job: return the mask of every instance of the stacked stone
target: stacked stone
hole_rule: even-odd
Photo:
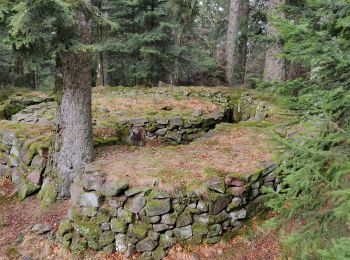
[[[105,180],[105,174],[100,173],[98,169],[89,169],[84,177],[81,185],[73,184],[71,188],[72,194],[72,202],[75,206],[70,209],[67,219],[62,222],[58,231],[59,238],[64,245],[75,251],[85,250],[87,248],[109,252],[121,252],[129,256],[135,253],[139,253],[143,259],[162,259],[170,248],[176,243],[198,244],[203,243],[216,243],[220,241],[223,233],[228,230],[237,229],[241,226],[241,221],[247,218],[249,206],[257,200],[263,193],[263,186],[271,187],[276,190],[280,184],[274,173],[275,166],[270,166],[264,170],[250,176],[230,175],[225,178],[215,177],[208,180],[200,195],[186,188],[176,189],[172,192],[144,187],[140,188],[129,188],[127,182],[110,182]]]
[[[18,138],[15,132],[7,131],[0,131],[0,177],[6,176],[11,177],[13,183],[16,185],[20,199],[23,199],[35,193],[40,189],[42,182],[42,178],[46,165],[48,150],[48,145],[42,142],[42,137],[30,139]]]
[[[122,141],[134,145],[143,145],[148,140],[156,139],[173,144],[186,144],[200,137],[211,129],[215,128],[216,125],[224,121],[224,112],[217,111],[208,116],[201,116],[200,111],[191,119],[185,119],[181,117],[177,117],[166,119],[167,118],[159,119],[150,119],[142,118],[127,120],[118,123],[119,128],[126,129],[120,133],[123,134]]]

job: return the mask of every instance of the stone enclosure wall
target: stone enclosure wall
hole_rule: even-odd
[[[200,137],[205,133],[214,128],[218,124],[224,122],[232,123],[249,120],[258,121],[265,119],[271,109],[270,105],[263,101],[256,100],[253,96],[248,93],[242,93],[238,95],[231,95],[227,93],[223,93],[219,92],[215,93],[182,92],[177,94],[178,96],[197,97],[204,97],[212,99],[215,102],[221,104],[221,109],[213,112],[209,115],[203,115],[203,111],[199,110],[193,111],[192,118],[183,118],[178,116],[171,118],[137,118],[115,122],[115,126],[117,139],[113,138],[97,138],[94,142],[100,145],[106,145],[116,143],[124,143],[141,146],[150,140],[158,140],[172,144],[186,144]]]
[[[20,137],[15,131],[0,131],[0,177],[6,176],[10,176],[18,191],[19,198],[23,199],[39,191],[41,187],[43,175],[46,168],[46,166],[49,148],[49,141],[42,138],[43,137],[31,138],[33,139]]]
[[[125,143],[133,145],[144,145],[147,141],[156,139],[167,143],[176,144],[186,144],[200,137],[221,122],[236,122],[250,120],[259,121],[268,116],[270,106],[265,102],[256,100],[251,94],[243,92],[238,95],[232,95],[220,92],[214,93],[183,92],[177,93],[179,96],[202,97],[210,98],[214,101],[222,104],[222,109],[209,115],[203,115],[201,111],[194,111],[191,119],[178,117],[153,119],[141,118],[125,120],[115,123],[116,132],[115,137],[110,140],[102,140],[97,137],[96,146],[117,143]],[[18,131],[6,130],[0,130],[0,177],[5,176],[10,176],[18,190],[19,197],[23,199],[39,191],[43,183],[44,173],[46,167],[50,144],[51,140],[44,136],[34,137],[18,134]],[[52,98],[28,97],[19,97],[13,97],[1,105],[4,115],[14,123],[28,124],[36,128],[35,124],[47,125],[53,123],[55,107]]]
[[[80,251],[90,248],[94,250],[102,250],[109,253],[115,251],[124,253],[129,256],[137,252],[145,259],[162,259],[166,254],[168,249],[176,243],[188,243],[192,244],[207,243],[216,243],[220,241],[223,233],[228,230],[237,229],[241,226],[241,222],[254,210],[255,204],[263,193],[263,186],[271,187],[275,190],[280,190],[280,182],[273,172],[276,166],[272,165],[250,176],[245,176],[233,174],[225,177],[213,177],[206,182],[199,193],[185,188],[176,189],[172,192],[144,187],[129,189],[127,182],[105,182],[105,176],[97,169],[91,169],[86,172],[80,185],[74,183],[71,188],[73,205],[68,214],[67,219],[62,222],[58,231],[59,238],[63,245],[74,251]]]

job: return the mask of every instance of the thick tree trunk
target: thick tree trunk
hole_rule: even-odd
[[[61,76],[60,84],[62,85],[62,94],[57,124],[55,150],[54,164],[58,179],[57,185],[59,197],[69,197],[69,188],[72,181],[80,177],[83,172],[85,163],[91,161],[93,149],[92,136],[91,101],[91,55],[89,52],[68,53],[59,59],[59,73]],[[91,43],[91,25],[87,18],[83,12],[76,12],[77,22],[81,43],[86,44]]]
[[[272,23],[269,19],[267,27],[267,34],[268,38],[271,38],[273,42],[269,45],[266,52],[265,67],[264,76],[264,80],[270,81],[272,80],[283,81],[286,77],[286,66],[285,59],[277,57],[283,52],[283,47],[282,43],[278,40],[278,33],[272,24]],[[286,0],[270,0],[269,7],[269,11],[270,15],[278,15],[282,16],[284,15],[278,12],[278,8],[282,5],[286,3]]]
[[[229,86],[233,86],[235,82],[234,77],[234,73],[236,66],[238,62],[238,42],[240,22],[239,16],[240,14],[240,4],[241,0],[230,0],[230,6],[228,26],[227,36],[226,51],[226,79]]]
[[[235,83],[241,84],[245,83],[246,69],[247,63],[248,45],[247,47],[248,41],[248,29],[249,21],[250,9],[250,5],[249,0],[242,0],[240,11],[240,29],[241,33],[239,49],[239,54],[237,70]]]

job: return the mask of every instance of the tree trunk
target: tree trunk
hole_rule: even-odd
[[[91,96],[91,54],[88,52],[79,52],[77,53],[69,53],[59,58],[59,66],[58,70],[61,77],[60,83],[62,86],[62,95],[61,99],[57,125],[56,136],[54,164],[58,179],[57,191],[59,197],[69,197],[69,188],[72,181],[80,177],[83,172],[85,163],[91,161],[93,149],[92,136]],[[83,44],[91,44],[91,25],[88,19],[82,11],[76,12],[77,22],[77,29],[80,36],[80,42]]]
[[[273,41],[268,47],[266,52],[265,67],[264,76],[264,80],[269,81],[274,80],[281,81],[286,78],[286,66],[285,59],[277,57],[283,52],[283,45],[278,38],[278,33],[276,29],[272,24],[271,19],[269,19],[267,26],[267,36]],[[268,7],[270,15],[274,15],[285,16],[278,12],[278,7],[286,3],[286,0],[270,0],[269,7]]]
[[[109,84],[108,75],[108,59],[106,54],[104,51],[100,51],[98,57],[98,70],[97,75],[99,80],[97,81],[103,86],[105,86]],[[109,16],[109,9],[110,9],[108,0],[102,0],[100,8],[102,17],[107,19]],[[100,42],[102,42],[106,36],[106,27],[100,24],[99,29],[99,38]]]
[[[233,86],[234,82],[234,72],[238,61],[238,57],[237,42],[239,35],[239,24],[240,0],[230,0],[230,6],[228,26],[227,36],[226,53],[226,79],[229,86]]]
[[[245,83],[246,69],[247,63],[248,45],[247,47],[248,41],[248,29],[249,21],[250,9],[250,5],[249,0],[242,0],[240,11],[240,30],[241,32],[239,48],[239,54],[237,70],[235,78],[236,78],[235,83],[241,84]]]

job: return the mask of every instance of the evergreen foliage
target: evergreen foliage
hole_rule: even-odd
[[[290,108],[300,112],[302,118],[300,124],[304,125],[304,133],[297,137],[298,141],[292,141],[277,137],[281,142],[286,145],[287,151],[281,158],[283,162],[280,169],[280,173],[284,178],[285,191],[279,194],[273,194],[269,204],[279,215],[274,219],[273,224],[284,227],[281,238],[286,255],[299,259],[350,259],[350,232],[349,228],[350,220],[350,144],[349,140],[350,132],[349,112],[350,108],[349,74],[350,68],[349,44],[350,36],[350,4],[344,0],[328,1],[310,0],[301,5],[288,6],[286,10],[299,15],[298,22],[290,19],[277,19],[276,23],[285,41],[285,57],[295,62],[300,62],[311,69],[311,80],[298,80],[280,83],[274,83],[273,91]],[[289,226],[293,226],[291,235],[287,230]],[[313,125],[312,129],[307,125]]]

